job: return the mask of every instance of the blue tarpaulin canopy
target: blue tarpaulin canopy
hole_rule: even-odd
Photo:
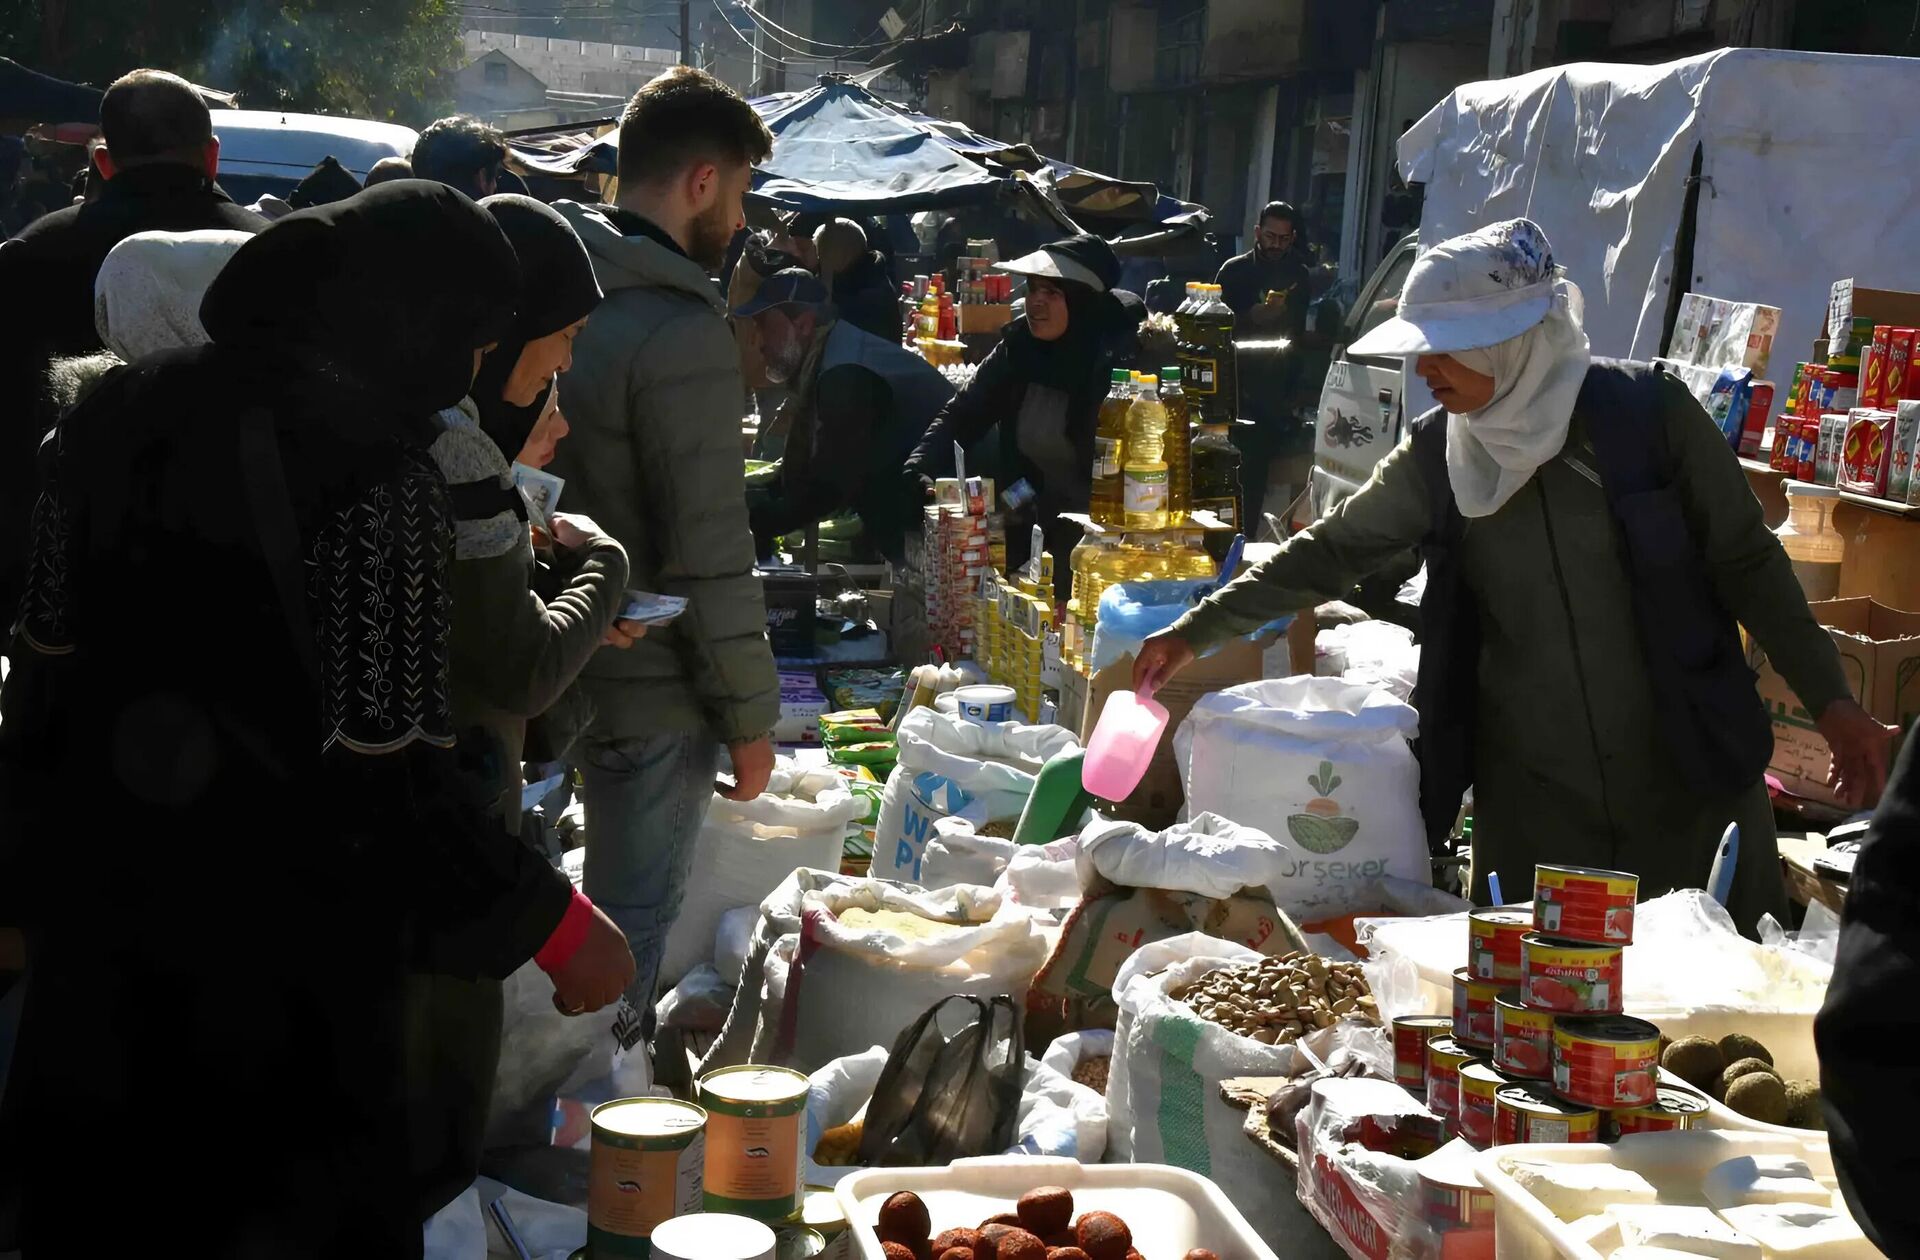
[[[811,89],[758,98],[750,102],[774,134],[773,155],[755,171],[753,198],[782,211],[839,211],[870,216],[1023,200],[1035,216],[1052,220],[1066,230],[1094,229],[1108,236],[1134,229],[1203,231],[1209,216],[1205,208],[1161,194],[1152,184],[1119,180],[1038,155],[1030,146],[1005,144],[958,123],[893,106],[854,83],[831,77]],[[610,132],[561,162],[577,169],[612,174],[617,166],[617,132]],[[554,155],[546,153],[538,168],[554,172]]]

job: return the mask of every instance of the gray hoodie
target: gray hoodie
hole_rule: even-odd
[[[747,515],[739,421],[746,396],[720,293],[699,264],[648,235],[623,235],[603,208],[561,201],[553,205],[582,236],[606,296],[576,341],[563,401],[571,431],[549,471],[567,480],[560,507],[591,515],[628,552],[632,588],[687,597],[690,605],[678,620],[623,651],[601,649],[580,676],[597,714],[591,734],[616,739],[705,727],[726,743],[768,735],[778,718],[778,687]]]

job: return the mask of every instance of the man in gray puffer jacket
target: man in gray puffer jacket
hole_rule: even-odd
[[[745,801],[763,792],[772,768],[778,689],[746,507],[740,428],[744,387],[720,292],[709,278],[741,224],[753,164],[770,155],[772,136],[744,100],[709,74],[679,66],[650,82],[631,101],[620,128],[620,193],[615,206],[555,205],[584,241],[606,299],[576,340],[566,399],[571,432],[550,470],[565,479],[568,510],[588,512],[623,545],[630,559],[632,587],[690,599],[680,619],[624,651],[600,651],[579,678],[597,714],[579,745],[588,833],[585,893],[626,931],[635,957],[634,1005],[650,1013],[665,939],[679,909],[693,846],[713,791],[720,745],[727,746],[737,783],[724,794]]]

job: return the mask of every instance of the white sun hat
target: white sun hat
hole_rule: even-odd
[[[1482,349],[1516,337],[1542,321],[1552,307],[1559,274],[1545,233],[1530,220],[1513,218],[1443,241],[1420,254],[1411,268],[1400,296],[1397,316],[1376,327],[1349,347],[1350,354],[1394,356]]]

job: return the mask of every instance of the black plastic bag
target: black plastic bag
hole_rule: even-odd
[[[894,1044],[868,1108],[858,1162],[867,1167],[940,1166],[957,1159],[1002,1153],[1015,1143],[1025,1057],[1023,1022],[1011,996],[987,998],[954,994],[927,1010]],[[939,1016],[953,1002],[971,1005],[973,1017],[950,1038],[941,1031]]]

